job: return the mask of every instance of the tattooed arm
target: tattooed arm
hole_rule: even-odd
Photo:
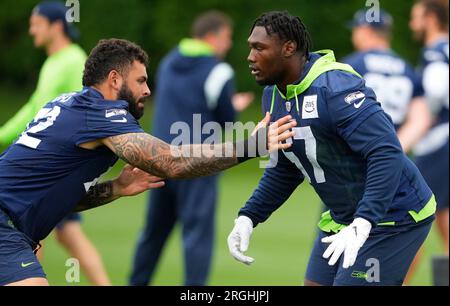
[[[74,209],[74,212],[78,212],[97,207],[111,202],[120,197],[118,194],[113,193],[113,181],[106,181],[108,182],[100,183],[91,187],[87,193]]]
[[[87,193],[74,209],[75,212],[91,209],[111,202],[123,196],[132,196],[138,194],[151,188],[158,188],[164,186],[164,182],[158,177],[149,174],[143,171],[128,165],[126,165],[122,170],[120,174],[116,179],[92,186]]]
[[[178,179],[191,178],[210,175],[229,168],[248,158],[249,141],[244,141],[241,147],[235,143],[225,143],[214,145],[204,145],[198,144],[178,146],[172,146],[155,137],[145,133],[130,133],[109,137],[103,140],[103,144],[109,147],[115,154],[128,163],[145,171],[164,178]],[[281,141],[293,136],[293,132],[285,132],[290,128],[297,124],[294,122],[288,122],[290,118],[287,116],[275,122],[278,124],[269,126],[268,131],[261,129],[264,133],[264,139],[268,134],[267,145],[269,151],[288,148],[291,144],[280,144]],[[267,114],[263,125],[267,125],[271,118]],[[253,139],[259,136],[254,134]]]
[[[238,160],[235,154],[233,144],[229,143],[220,145],[221,155],[229,157],[214,157],[214,147],[198,145],[187,146],[171,146],[155,137],[145,133],[130,133],[107,138],[105,143],[115,154],[128,163],[148,172],[163,178],[170,178],[174,179],[189,178],[212,174],[231,167],[237,164]],[[184,157],[186,156],[199,156],[197,157]],[[206,157],[207,154],[212,157]]]

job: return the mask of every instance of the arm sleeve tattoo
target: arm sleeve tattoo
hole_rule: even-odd
[[[149,134],[145,133],[129,133],[107,138],[106,144],[115,154],[128,163],[152,174],[163,178],[180,179],[191,178],[210,175],[229,168],[241,162],[236,153],[236,144],[230,142],[226,143],[211,145],[203,145],[199,144],[176,146],[172,146]]]
[[[111,180],[106,182],[102,183],[92,186],[83,198],[74,209],[74,212],[78,212],[94,208],[108,203],[113,201],[119,197],[113,193],[113,185]]]

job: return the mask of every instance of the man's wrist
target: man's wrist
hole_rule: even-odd
[[[244,140],[235,143],[236,156],[239,164],[253,158],[268,155],[269,153],[267,144],[268,136],[267,138],[268,128],[266,127],[262,127],[257,130],[255,134]]]
[[[112,196],[117,198],[122,197],[122,193],[121,191],[122,189],[118,181],[118,179],[113,179],[115,180],[108,181],[104,183],[109,183],[111,184],[112,192]]]
[[[245,217],[249,219],[252,225],[252,227],[255,227],[258,223],[256,219],[252,216],[248,214],[244,213],[240,213],[239,212],[238,217],[236,220],[241,217]]]
[[[254,225],[253,227],[253,221],[248,217],[244,215],[240,215],[240,217],[239,215],[237,219],[236,217],[235,223],[238,224],[236,223],[241,223],[247,225],[253,229]]]
[[[371,227],[373,228],[377,226],[377,222],[376,221],[372,219],[367,217],[368,216],[363,216],[359,214],[355,214],[354,217],[353,223],[356,219],[362,219],[370,223]]]

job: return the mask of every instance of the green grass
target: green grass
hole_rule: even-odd
[[[316,232],[316,225],[321,209],[319,200],[310,186],[304,183],[279,210],[275,212],[269,220],[254,230],[248,254],[256,259],[252,266],[246,266],[236,261],[230,256],[227,248],[226,239],[233,225],[233,221],[239,208],[244,204],[257,184],[262,172],[258,167],[257,161],[252,161],[223,173],[220,182],[220,198],[216,217],[217,225],[215,250],[210,281],[210,285],[302,285],[308,258]],[[102,256],[109,275],[114,285],[126,285],[136,240],[144,221],[147,195],[143,194],[137,197],[120,199],[108,205],[84,213],[83,229],[97,247]],[[154,285],[179,285],[183,283],[183,262],[179,228],[177,227],[167,244],[154,279]],[[46,240],[43,265],[51,285],[68,285],[65,280],[67,254],[50,235]],[[431,255],[442,252],[436,232],[434,228],[426,241],[424,255],[420,266],[413,280],[412,285],[431,285]],[[26,98],[22,91],[0,88],[0,122],[3,122],[18,109]],[[248,120],[255,116],[249,110],[242,116]],[[148,127],[149,113],[144,118],[143,126]],[[89,285],[82,275],[81,282],[74,285]],[[118,167],[115,167],[108,176],[116,175]]]
[[[226,238],[233,225],[236,213],[249,196],[256,185],[261,173],[255,161],[228,171],[222,177],[220,185],[220,198],[217,215],[217,230],[214,261],[210,281],[210,285],[302,285],[308,258],[316,232],[316,224],[320,211],[319,200],[310,186],[303,184],[292,196],[266,223],[260,225],[254,230],[248,254],[256,259],[252,266],[246,266],[235,261],[229,254],[226,243]],[[95,244],[102,255],[113,284],[118,285],[126,284],[136,238],[144,220],[146,196],[120,199],[113,204],[84,213],[83,228]],[[154,280],[154,285],[178,285],[183,283],[183,260],[181,252],[180,230],[176,228],[165,249]],[[46,252],[44,264],[50,283],[57,285],[66,285],[64,278],[66,269],[64,263],[68,255],[56,244],[55,239],[49,238],[46,242]],[[430,265],[431,254],[439,252],[438,241],[434,230],[427,239],[423,260],[413,280],[413,285],[431,285]],[[87,285],[86,279],[82,279],[79,285]]]

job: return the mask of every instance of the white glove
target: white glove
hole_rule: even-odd
[[[343,268],[348,268],[354,264],[359,250],[363,245],[367,239],[371,230],[372,226],[370,222],[362,218],[356,218],[351,224],[343,229],[338,233],[334,235],[326,237],[321,240],[324,243],[331,243],[323,254],[323,258],[329,258],[331,254],[333,254],[328,263],[330,265],[334,265],[342,254],[344,252]]]
[[[251,234],[253,230],[253,224],[250,218],[243,216],[239,216],[235,221],[235,225],[233,229],[229,235],[227,240],[230,253],[237,260],[245,264],[249,265],[255,260],[252,258],[244,255],[243,253],[247,251],[249,244]]]

